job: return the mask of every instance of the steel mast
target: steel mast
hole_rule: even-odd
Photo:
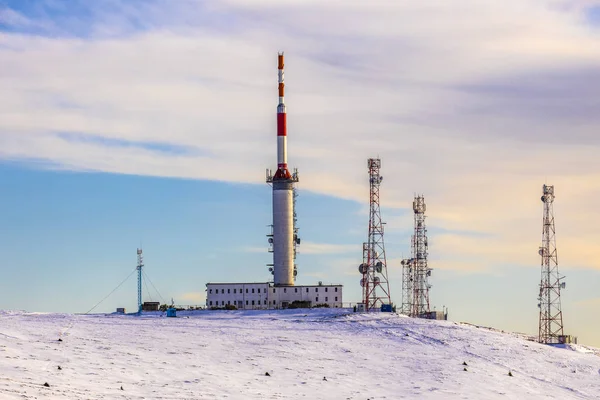
[[[426,204],[423,195],[419,196],[415,196],[413,203],[414,221],[414,233],[411,239],[411,259],[402,260],[403,276],[402,289],[403,293],[402,306],[402,313],[414,317],[422,317],[430,313],[429,290],[431,286],[428,281],[432,269],[428,267],[428,243],[425,219]]]
[[[539,249],[539,253],[541,257],[541,279],[538,298],[540,311],[539,318],[539,343],[554,344],[564,342],[564,336],[562,315],[560,293],[561,288],[565,288],[565,283],[560,281],[564,278],[559,275],[555,234],[555,227],[553,210],[554,194],[554,186],[543,185],[543,193],[541,200],[544,204],[543,214],[542,245]]]
[[[430,312],[429,293],[430,286],[428,282],[428,278],[431,274],[431,270],[428,266],[428,248],[427,231],[425,223],[425,216],[426,206],[424,196],[416,196],[413,202],[414,219],[413,252],[414,267],[413,270],[414,275],[413,284],[413,308],[412,315],[418,317]]]
[[[137,252],[137,268],[136,266],[137,274],[137,295],[138,309],[138,313],[141,314],[142,310],[142,278],[143,258],[142,249],[138,247]]]
[[[366,311],[374,311],[383,304],[391,304],[390,292],[388,279],[384,240],[384,224],[381,219],[380,206],[380,185],[382,181],[382,177],[380,174],[381,160],[370,158],[368,161],[368,165],[370,185],[370,212],[368,236],[368,241],[363,244],[363,263],[358,267],[363,276],[361,280],[362,292],[362,301]]]

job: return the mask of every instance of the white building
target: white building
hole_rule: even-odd
[[[227,306],[234,306],[239,309],[284,309],[293,306],[304,308],[326,304],[332,308],[342,308],[342,285],[327,285],[323,284],[306,286],[275,286],[271,283],[207,283],[207,295],[206,308],[223,308]]]

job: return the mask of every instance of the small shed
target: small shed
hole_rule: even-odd
[[[144,302],[142,306],[142,311],[159,311],[160,303],[158,302]]]
[[[382,304],[381,307],[381,312],[393,312],[393,309],[391,304]]]

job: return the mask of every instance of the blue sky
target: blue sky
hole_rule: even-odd
[[[594,250],[600,236],[596,196],[600,191],[598,92],[600,53],[597,0],[527,0],[499,3],[464,0],[448,2],[336,1],[136,1],[0,1],[0,160],[1,207],[0,260],[5,279],[0,282],[0,308],[78,312],[87,311],[135,268],[135,248],[143,244],[148,274],[165,299],[184,304],[201,304],[206,281],[268,279],[265,233],[270,220],[270,189],[264,182],[264,169],[275,167],[276,52],[285,50],[290,165],[300,169],[299,225],[303,241],[298,259],[299,283],[336,282],[345,284],[345,301],[358,301],[361,243],[366,239],[368,189],[366,158],[382,157],[382,198],[389,272],[396,303],[400,301],[400,259],[408,254],[413,217],[407,210],[415,193],[424,193],[427,202],[434,305],[450,307],[452,319],[534,333],[537,328],[538,247],[541,239],[541,184],[556,184],[556,216],[559,262],[568,284],[563,297],[566,331],[599,346],[599,295],[600,260]],[[98,309],[135,306],[135,281],[133,277]]]

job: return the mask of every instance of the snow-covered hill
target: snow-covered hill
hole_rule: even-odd
[[[315,310],[261,311],[200,311],[187,314],[179,311],[177,318],[141,316],[43,314],[19,312],[0,312],[0,399],[60,398],[65,399],[300,399],[400,399],[404,398],[467,399],[600,399],[600,358],[597,350],[581,346],[559,349],[530,342],[522,335],[505,333],[447,321],[416,320],[393,314],[354,314],[346,310]]]

